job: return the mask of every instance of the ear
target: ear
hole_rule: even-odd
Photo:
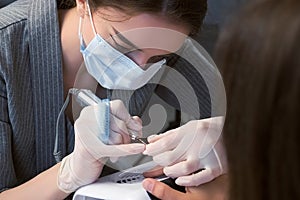
[[[87,13],[86,0],[76,0],[76,2],[77,12],[80,17],[84,18],[84,17],[86,14]]]

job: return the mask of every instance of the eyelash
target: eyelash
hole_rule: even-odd
[[[117,46],[116,49],[125,54],[127,53],[131,53],[129,52],[133,51],[133,49],[124,47],[125,46],[122,46],[117,43],[114,44]]]
[[[131,52],[135,50],[132,48],[127,48],[117,43],[115,39],[114,39],[112,35],[110,35],[114,43],[116,49],[122,53],[126,54]]]

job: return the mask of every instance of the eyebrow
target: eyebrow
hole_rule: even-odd
[[[114,31],[116,36],[123,42],[137,50],[141,51],[141,49],[139,48],[130,41],[117,30],[112,26],[112,28]]]

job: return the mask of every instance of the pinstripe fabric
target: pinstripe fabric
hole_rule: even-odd
[[[0,178],[0,190],[17,185],[31,178],[40,172],[52,166],[55,162],[52,155],[54,139],[56,118],[63,102],[63,90],[61,56],[59,29],[57,17],[57,10],[55,1],[41,0],[20,0],[0,10],[0,46],[1,50],[0,55]],[[60,146],[65,156],[67,149],[71,150],[73,145],[73,137],[70,135],[66,136],[66,127],[63,119],[60,128]],[[67,146],[67,137],[71,144]],[[69,128],[73,127],[69,124]]]
[[[189,62],[182,58],[179,58],[173,68],[173,69],[179,72],[184,78],[190,84],[191,88],[187,88],[186,86],[183,86],[181,82],[176,78],[171,77],[168,73],[162,78],[161,83],[168,77],[168,84],[173,86],[176,90],[176,94],[166,94],[170,92],[159,86],[156,90],[157,94],[164,99],[171,105],[178,110],[184,112],[189,115],[194,117],[199,115],[198,111],[200,112],[200,118],[207,118],[211,116],[211,101],[207,85],[204,80],[202,76],[196,68],[189,64]],[[209,68],[201,71],[209,75],[206,76],[211,77],[210,82],[214,82],[215,73],[210,71]],[[191,98],[194,93],[199,103],[192,102],[196,100]],[[184,106],[185,107],[180,107],[178,100],[179,98]],[[195,107],[198,103],[198,109],[195,108]],[[167,98],[169,99],[165,99],[165,95]]]
[[[37,172],[43,171],[49,167],[49,165],[56,163],[52,155],[53,151],[56,119],[63,102],[63,91],[62,68],[59,27],[56,4],[52,1],[40,0],[36,0],[31,2],[28,21],[29,39],[29,48],[30,52],[32,76],[33,103],[38,109],[34,110],[35,125],[36,141]],[[64,137],[60,137],[60,145],[63,155],[65,155],[65,130],[64,125],[60,127],[59,134]],[[61,124],[63,125],[64,121],[62,119]]]
[[[29,2],[23,1],[7,7],[0,10],[0,49],[0,77],[0,135],[0,190],[6,187],[10,187],[33,176],[36,172],[36,163],[34,159],[35,155],[35,146],[34,148],[35,138],[33,124],[32,109],[33,109],[31,97],[32,93],[30,89],[32,86],[29,78],[30,74],[28,50],[27,41],[22,39],[28,37],[28,33],[26,29],[26,8]]]

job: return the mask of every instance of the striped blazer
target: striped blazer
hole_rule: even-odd
[[[60,42],[59,27],[57,16],[57,10],[55,1],[41,0],[23,0],[15,2],[0,10],[0,124],[0,190],[18,185],[31,178],[53,165],[55,161],[52,155],[53,149],[55,130],[55,125],[58,114],[63,102],[63,92],[62,63]],[[65,126],[60,126],[60,145],[64,155],[73,148],[73,138]],[[61,124],[65,124],[64,119]]]

